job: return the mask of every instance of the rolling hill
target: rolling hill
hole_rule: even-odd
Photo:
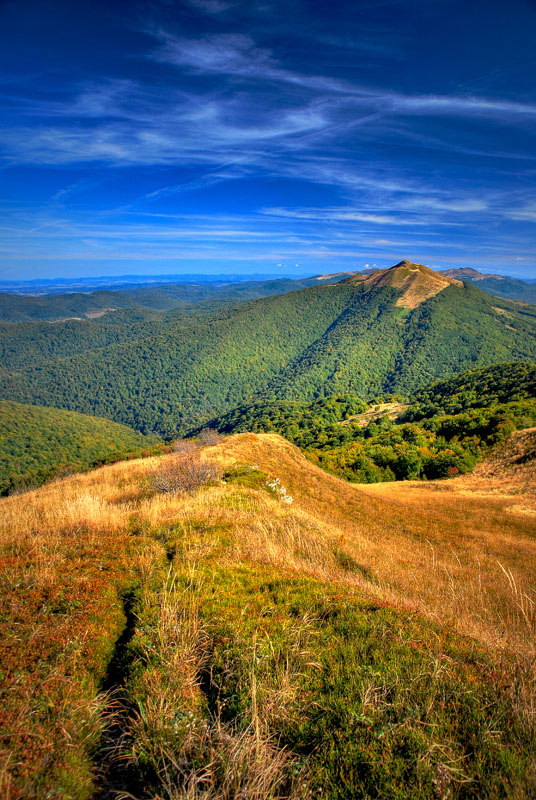
[[[169,315],[159,321],[128,323],[136,333],[129,337],[123,323],[84,322],[58,328],[58,355],[34,361],[31,326],[20,335],[11,364],[0,372],[0,395],[7,399],[69,409],[108,418],[147,433],[156,432],[167,438],[181,434],[254,397],[267,401],[300,400],[351,392],[366,399],[387,392],[408,393],[436,378],[455,374],[472,366],[536,358],[536,308],[494,298],[471,285],[441,278],[424,267],[403,262],[378,275],[354,276],[335,284],[321,285],[205,313]],[[18,325],[11,325],[7,336],[17,336]],[[92,333],[98,331],[98,346],[92,348]]]
[[[67,292],[56,294],[32,296],[0,292],[0,322],[46,321],[51,322],[73,319],[96,319],[108,313],[131,308],[166,312],[202,303],[212,302],[216,306],[227,301],[239,302],[292,291],[328,282],[334,283],[346,277],[345,273],[293,280],[283,278],[260,281],[225,281],[219,280],[194,283],[190,282],[119,289],[103,289],[81,292]]]
[[[147,437],[123,425],[73,412],[0,400],[0,494],[39,485],[53,477],[70,472],[85,470],[97,465],[128,457],[138,457],[143,450],[155,450],[156,437]]]

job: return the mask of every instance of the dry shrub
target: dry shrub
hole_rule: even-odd
[[[206,428],[201,430],[197,438],[199,443],[203,446],[213,446],[221,442],[223,437],[216,429]]]
[[[152,476],[152,486],[159,492],[177,494],[191,494],[204,485],[221,479],[222,471],[218,464],[208,461],[203,461],[195,452],[176,455],[171,459],[167,459],[160,464]]]
[[[174,452],[182,454],[181,455],[194,453],[199,447],[199,443],[192,439],[177,439],[174,443],[173,441],[172,449]]]

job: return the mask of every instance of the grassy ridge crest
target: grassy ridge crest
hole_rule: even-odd
[[[352,800],[356,798],[496,799],[531,796],[535,787],[531,763],[536,737],[531,713],[535,622],[530,566],[535,547],[529,518],[511,510],[517,499],[440,492],[429,484],[400,501],[386,484],[380,493],[349,485],[319,470],[279,435],[240,434],[204,450],[204,458],[220,463],[226,480],[183,496],[149,491],[147,481],[160,462],[156,458],[120,463],[0,501],[0,556],[6,571],[0,594],[2,723],[0,784],[3,798],[52,795],[77,800],[119,791],[147,800],[222,799],[248,794],[255,798]],[[290,504],[270,488],[277,477],[293,499]],[[170,465],[177,456],[170,453],[160,461]]]

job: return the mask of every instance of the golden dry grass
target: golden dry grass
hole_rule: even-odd
[[[293,515],[298,511],[314,522],[320,537],[327,537],[355,560],[371,579],[360,579],[367,592],[416,609],[493,647],[503,647],[534,655],[536,626],[536,541],[533,515],[519,512],[520,495],[474,496],[468,493],[468,481],[353,485],[328,474],[308,461],[297,449],[275,434],[240,434],[207,451],[207,455],[229,462],[235,460],[255,464],[272,475],[278,476],[294,498]],[[525,508],[536,508],[535,498],[529,494],[522,496]]]
[[[209,558],[222,565],[247,561],[328,580],[359,594],[417,610],[490,647],[533,659],[536,651],[534,494],[505,491],[484,495],[487,478],[476,476],[446,482],[352,485],[322,471],[285,440],[274,434],[239,434],[203,451],[203,456],[227,468],[236,463],[254,465],[280,481],[294,499],[290,505],[267,492],[232,484],[218,484],[188,496],[151,493],[148,480],[159,463],[174,459],[174,455],[117,464],[51,483],[34,491],[0,500],[0,552],[4,573],[4,587],[0,597],[5,625],[1,650],[8,656],[4,697],[11,703],[4,718],[3,764],[0,768],[0,786],[3,797],[17,796],[14,786],[55,751],[75,754],[84,737],[97,736],[102,702],[94,697],[120,622],[119,591],[134,576],[143,586],[165,562],[165,539],[173,529],[180,558],[193,565]],[[535,711],[528,678],[523,700],[526,717]],[[47,739],[40,713],[48,726],[54,716],[54,743]],[[34,719],[31,747],[22,720]],[[72,755],[60,767],[72,771]],[[226,731],[211,731],[218,743]],[[242,742],[244,756],[254,739]],[[22,670],[26,677],[17,684],[14,676]],[[46,699],[44,710],[38,705],[40,696]]]
[[[296,448],[276,434],[240,434],[204,451],[206,457],[228,466],[236,461],[258,466],[273,477],[279,477],[295,501],[290,507],[264,493],[240,491],[241,500],[227,506],[221,500],[231,489],[221,485],[188,498],[172,495],[145,496],[139,483],[154,470],[157,458],[121,463],[53,483],[22,495],[1,500],[0,541],[5,555],[20,555],[32,561],[32,579],[37,582],[54,582],[63,563],[62,539],[79,535],[92,542],[104,535],[124,535],[134,519],[153,528],[195,519],[227,527],[236,534],[232,551],[236,558],[246,557],[339,580],[343,572],[346,580],[361,583],[369,593],[412,606],[489,644],[531,651],[536,622],[535,593],[536,540],[532,512],[536,507],[534,495],[498,494],[480,497],[484,478],[474,479],[474,495],[470,478],[439,482],[353,485],[328,474],[308,461]],[[362,570],[349,574],[340,568],[332,556],[335,545],[352,557]]]

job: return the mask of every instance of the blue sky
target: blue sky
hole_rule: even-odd
[[[310,274],[393,264],[404,257],[439,268],[466,266],[529,278],[536,277],[536,0],[412,0],[292,0],[132,0],[128,2],[3,0],[0,12],[0,166],[0,279],[166,273]]]

